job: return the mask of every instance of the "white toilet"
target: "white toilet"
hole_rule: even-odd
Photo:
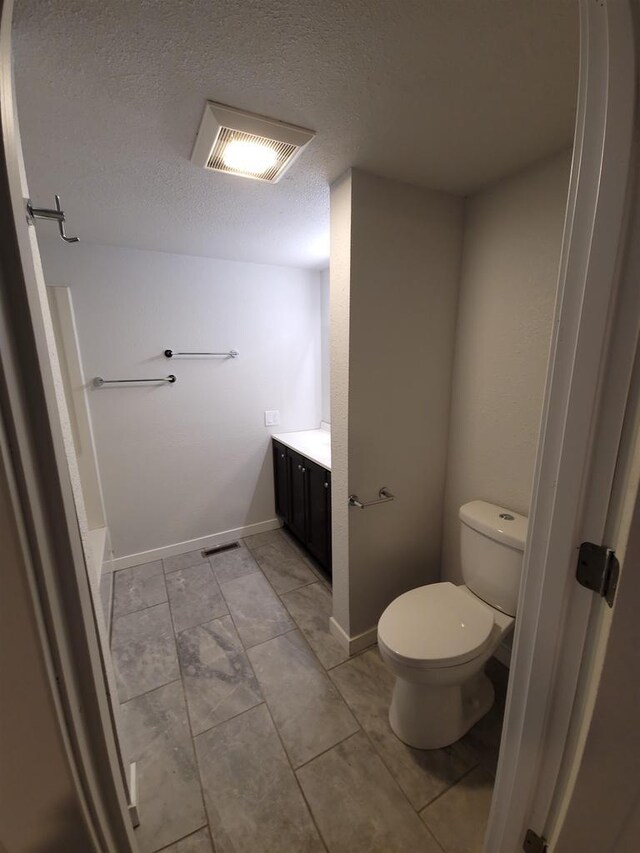
[[[527,518],[509,510],[483,501],[473,501],[462,506],[459,510],[461,559],[464,584],[459,586],[446,582],[419,587],[400,596],[387,607],[378,622],[378,640],[381,656],[396,676],[389,716],[391,727],[400,739],[411,746],[423,749],[441,748],[459,740],[492,706],[494,699],[493,686],[484,673],[484,665],[513,627],[527,530]]]

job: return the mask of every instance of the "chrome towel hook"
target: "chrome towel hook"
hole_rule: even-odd
[[[47,219],[57,221],[61,239],[68,243],[72,243],[79,242],[79,237],[68,237],[65,232],[65,215],[62,209],[60,197],[56,193],[55,197],[56,209],[35,208],[30,199],[26,199],[27,221],[30,225],[35,225],[35,219]]]

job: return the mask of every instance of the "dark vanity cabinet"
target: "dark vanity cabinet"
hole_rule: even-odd
[[[330,574],[331,571],[331,472],[302,455],[274,440],[273,447],[276,514],[310,553]]]

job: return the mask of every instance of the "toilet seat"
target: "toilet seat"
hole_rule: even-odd
[[[467,662],[482,654],[491,641],[494,624],[492,609],[468,594],[464,589],[448,582],[441,582],[413,589],[397,598],[386,609],[378,622],[378,638],[391,658],[406,666],[428,669],[456,666]]]

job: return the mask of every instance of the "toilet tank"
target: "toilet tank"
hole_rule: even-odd
[[[477,500],[465,504],[458,510],[461,524],[460,537],[462,572],[465,585],[479,598],[508,615],[515,616],[516,611],[528,522],[527,518],[506,508],[483,501]]]

